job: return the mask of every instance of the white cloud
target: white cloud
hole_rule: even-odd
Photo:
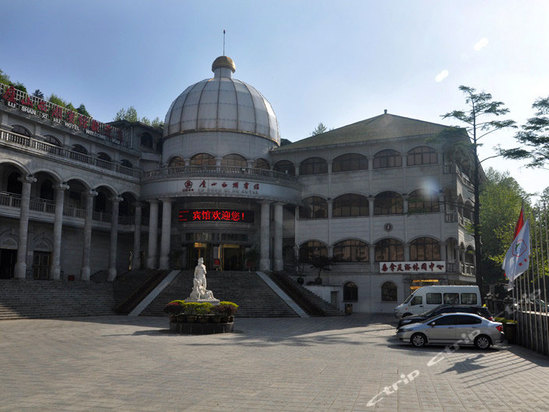
[[[488,45],[488,41],[489,42],[487,38],[482,38],[474,45],[474,49],[475,51],[479,51]]]
[[[435,80],[436,82],[440,82],[445,79],[449,75],[449,71],[445,69],[446,70],[442,70],[439,74],[436,75]]]

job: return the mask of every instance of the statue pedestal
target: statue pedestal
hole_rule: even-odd
[[[199,299],[193,298],[189,296],[185,300],[185,302],[189,302],[206,303],[210,303],[214,305],[218,305],[220,302],[220,300],[213,298],[215,299]]]

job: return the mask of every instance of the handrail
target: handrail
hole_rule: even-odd
[[[136,168],[131,168],[115,162],[105,160],[95,156],[75,151],[30,137],[22,135],[5,130],[0,130],[0,140],[22,146],[32,148],[48,155],[52,155],[55,157],[61,157],[96,166],[101,168],[110,170],[130,176],[137,177],[141,177],[141,170]]]

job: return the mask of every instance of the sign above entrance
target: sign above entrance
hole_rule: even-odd
[[[180,209],[178,216],[180,222],[185,222],[208,221],[233,222],[254,223],[254,212],[252,211],[235,210],[215,209]]]
[[[446,261],[408,261],[406,262],[380,262],[380,272],[385,273],[401,273],[405,272],[412,273],[422,273],[426,272],[431,273],[444,273],[446,270]]]

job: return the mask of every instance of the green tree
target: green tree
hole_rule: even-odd
[[[128,109],[124,109],[124,108],[120,109],[115,116],[114,121],[126,120],[127,121],[131,122],[135,122],[139,121],[139,117],[138,117],[136,109],[132,106],[131,105]]]
[[[514,228],[522,206],[524,205],[526,214],[529,209],[529,204],[522,202],[529,197],[515,179],[510,176],[508,172],[502,173],[490,168],[486,173],[486,179],[483,183],[480,198],[482,206],[480,213],[480,219],[482,230],[483,254],[482,260],[484,271],[483,278],[490,283],[504,280],[501,265],[508,248],[513,240]]]
[[[529,160],[528,167],[543,167],[549,160],[549,97],[537,99],[532,106],[535,111],[535,117],[529,118],[516,134],[515,139],[523,146],[505,150],[500,150],[504,157],[512,159],[524,159]]]
[[[11,85],[12,83],[10,79],[9,75],[5,74],[0,68],[0,83],[8,84]]]
[[[312,136],[315,136],[326,132],[327,131],[329,130],[327,128],[321,121],[317,126],[311,133]]]
[[[23,83],[19,82],[17,82],[13,84],[14,88],[21,91],[25,93],[27,93],[27,90]]]
[[[48,99],[48,101],[59,106],[66,107],[68,103],[58,96],[52,93]]]
[[[76,110],[78,113],[88,117],[92,117],[88,112],[86,109],[84,104],[81,104]]]
[[[156,117],[151,123],[152,128],[153,127],[162,128],[164,127],[164,122],[158,117]]]
[[[37,97],[41,99],[45,98],[43,93],[40,89],[36,89],[33,94],[33,96]]]
[[[473,155],[473,174],[472,179],[474,195],[473,227],[475,246],[475,256],[477,264],[476,273],[476,277],[477,283],[482,290],[483,286],[482,271],[482,255],[481,230],[480,215],[481,203],[480,199],[481,167],[481,162],[488,159],[479,160],[478,155],[478,148],[482,145],[481,140],[493,132],[510,127],[515,127],[515,122],[509,119],[503,120],[498,120],[499,116],[506,115],[509,111],[505,106],[503,102],[497,101],[493,101],[491,93],[478,92],[473,88],[463,85],[458,88],[465,94],[466,110],[455,110],[442,115],[443,119],[452,118],[466,124],[466,129],[470,138],[469,146]]]

